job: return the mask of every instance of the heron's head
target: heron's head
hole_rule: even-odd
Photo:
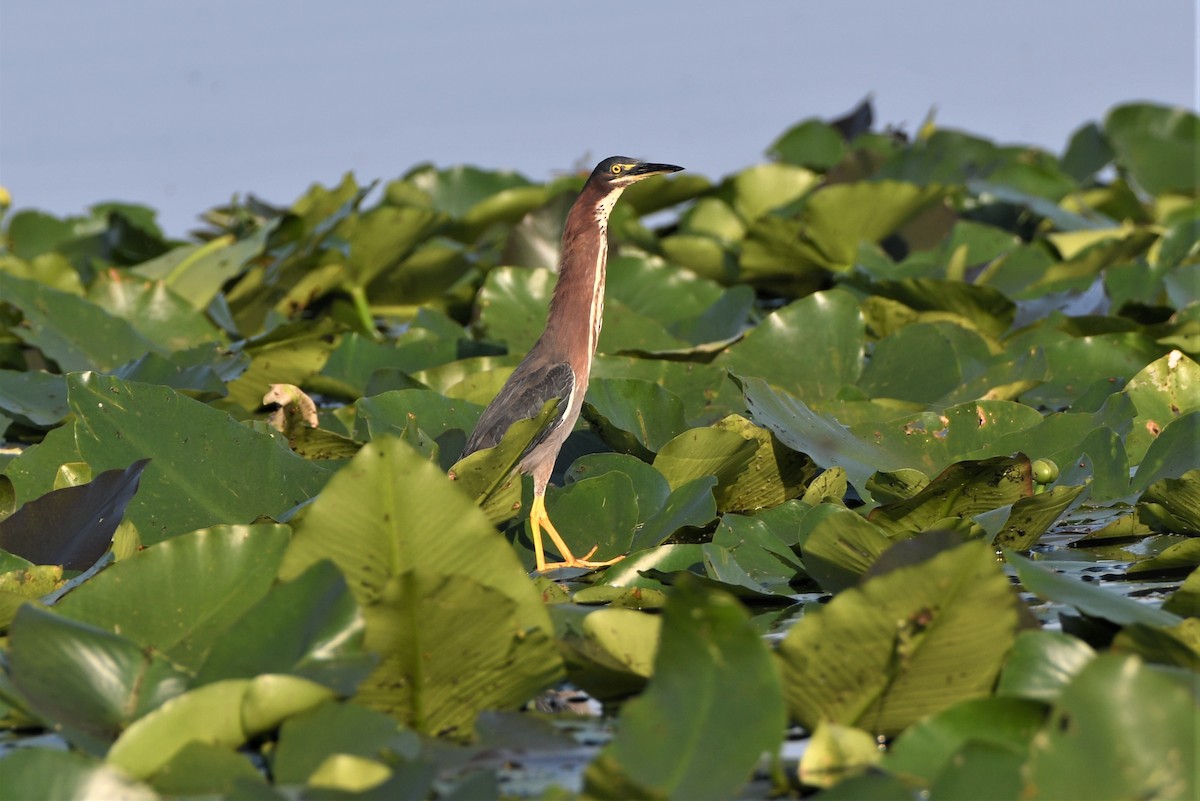
[[[644,162],[634,158],[615,156],[601,161],[592,172],[588,182],[611,188],[623,188],[652,176],[681,171],[682,167],[668,164]]]

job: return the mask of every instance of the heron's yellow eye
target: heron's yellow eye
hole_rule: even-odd
[[[619,164],[614,164],[611,168],[611,173],[614,175],[619,175],[623,169],[623,165]]]

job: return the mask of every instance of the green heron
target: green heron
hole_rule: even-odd
[[[556,416],[526,449],[516,469],[533,477],[534,495],[530,516],[537,572],[562,567],[595,568],[611,564],[623,557],[605,561],[590,561],[597,547],[581,558],[574,556],[551,522],[545,508],[545,493],[558,453],[580,415],[602,322],[607,255],[607,227],[610,211],[625,188],[648,177],[679,171],[684,168],[667,164],[647,163],[627,157],[611,157],[597,164],[567,216],[562,242],[557,285],[552,296],[545,330],[480,417],[479,421],[465,447],[464,456],[496,445],[512,423],[536,416],[551,399],[559,400]],[[564,561],[547,564],[541,534],[543,527]]]

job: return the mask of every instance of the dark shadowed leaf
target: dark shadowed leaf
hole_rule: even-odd
[[[124,470],[106,470],[88,484],[56,490],[26,504],[10,516],[0,521],[0,548],[39,565],[59,565],[69,570],[83,571],[94,564],[111,544],[113,535],[124,514],[126,506],[137,490],[139,479],[149,460],[141,459]]]

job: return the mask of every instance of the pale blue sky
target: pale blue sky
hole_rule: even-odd
[[[332,182],[351,169],[364,181],[393,178],[420,161],[518,169],[534,180],[617,153],[680,164],[715,178],[757,161],[775,136],[802,117],[839,115],[873,92],[878,120],[916,128],[932,105],[940,123],[1008,142],[1029,142],[1059,153],[1073,129],[1126,99],[1197,106],[1195,0],[1008,0],[1002,3],[949,0],[806,2],[800,0],[572,3],[537,0],[518,2],[316,2],[312,0],[114,0],[110,2],[3,0],[0,4],[0,182],[14,194],[15,205],[66,214],[107,198],[134,201],[157,207],[168,233],[183,234],[200,211],[247,190],[275,203],[289,203],[313,181]]]

